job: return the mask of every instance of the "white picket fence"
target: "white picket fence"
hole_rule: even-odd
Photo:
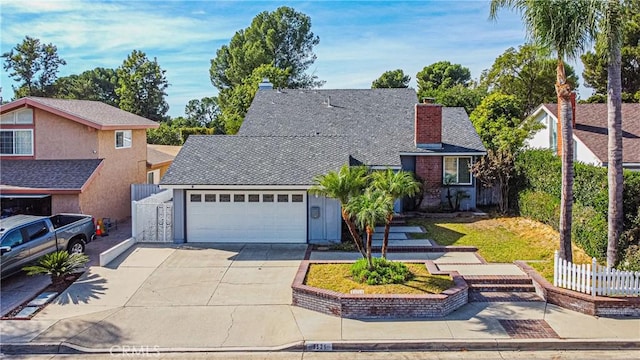
[[[554,286],[568,289],[592,295],[615,295],[640,296],[640,272],[623,271],[607,268],[604,266],[598,265],[595,258],[592,259],[592,264],[574,264],[565,260],[560,258],[557,250],[554,255]]]

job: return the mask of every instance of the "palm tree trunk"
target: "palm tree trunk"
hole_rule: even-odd
[[[608,119],[608,182],[609,186],[608,193],[609,197],[608,216],[608,232],[607,265],[610,268],[614,266],[617,260],[617,248],[620,235],[622,230],[623,216],[623,178],[622,155],[623,148],[622,135],[621,94],[621,50],[619,46],[612,46],[610,50],[611,52],[608,64],[608,92],[607,97]]]
[[[373,230],[369,225],[366,229],[367,237],[366,256],[370,271],[374,269],[372,258],[372,250],[371,252],[372,244],[372,236],[374,232],[374,228]]]
[[[345,210],[343,207],[342,212],[342,217],[346,224],[353,239],[356,246],[356,247],[363,257],[366,257],[365,250],[364,252],[362,241],[358,232],[349,215]]]
[[[385,226],[383,240],[381,252],[381,257],[385,259],[386,259],[390,229],[391,223],[393,219],[393,214],[389,214],[385,222]]]
[[[561,139],[562,179],[560,216],[559,233],[560,231],[560,243],[559,256],[568,261],[572,261],[571,235],[572,221],[573,191],[573,180],[574,174],[573,165],[574,157],[572,133],[573,127],[572,120],[571,87],[566,81],[566,77],[563,60],[561,56],[558,57],[556,91],[558,96],[559,116],[558,120],[561,126]]]

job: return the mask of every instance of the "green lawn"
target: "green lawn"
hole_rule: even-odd
[[[558,233],[546,225],[520,217],[502,217],[504,218],[474,219],[455,218],[451,219],[415,219],[408,222],[412,225],[419,225],[426,228],[427,233],[413,235],[434,240],[441,245],[476,246],[480,255],[489,262],[497,262],[508,263],[518,260],[532,261],[528,263],[546,278],[553,280],[553,254],[558,247],[559,237]],[[573,245],[574,263],[590,263],[591,259],[580,249]]]
[[[373,286],[356,282],[351,277],[350,269],[352,264],[311,264],[305,280],[306,285],[338,292],[348,294],[354,289],[363,289],[365,294],[437,294],[449,288],[453,287],[454,283],[449,276],[431,275],[424,264],[412,263],[407,263],[408,268],[414,274],[414,278],[404,284],[377,285]]]

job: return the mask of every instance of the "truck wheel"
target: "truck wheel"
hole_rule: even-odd
[[[68,246],[68,252],[70,255],[77,254],[83,254],[85,249],[85,245],[84,245],[83,241],[82,241],[78,239],[74,239],[72,240],[71,240]]]

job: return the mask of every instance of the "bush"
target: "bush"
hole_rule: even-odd
[[[190,135],[212,135],[214,131],[215,130],[211,128],[199,127],[195,127],[191,128],[181,128],[179,129],[182,137],[182,141],[185,142]]]
[[[630,271],[640,271],[640,247],[637,245],[632,245],[627,248],[620,263],[618,267],[619,270]]]
[[[24,267],[23,270],[27,272],[28,275],[45,274],[50,274],[53,286],[58,286],[65,282],[65,277],[72,274],[80,271],[89,260],[88,256],[81,254],[75,254],[71,255],[66,251],[62,250],[42,256],[35,265]]]
[[[542,192],[525,191],[519,194],[518,203],[521,216],[530,218],[551,226],[557,229],[559,222],[559,211],[560,201],[551,195]]]
[[[412,279],[413,275],[405,264],[398,262],[394,262],[381,258],[373,258],[373,270],[369,270],[367,259],[361,259],[355,262],[351,268],[351,273],[354,280],[360,283],[365,283],[369,285],[401,284]]]

